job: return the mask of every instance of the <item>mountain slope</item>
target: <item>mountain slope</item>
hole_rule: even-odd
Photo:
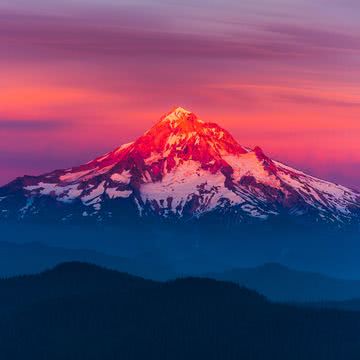
[[[159,255],[155,257],[152,253],[148,252],[141,254],[136,257],[129,257],[110,255],[105,254],[98,251],[85,249],[70,249],[62,247],[52,246],[34,242],[23,244],[18,244],[0,241],[0,278],[18,275],[31,274],[38,273],[61,263],[68,261],[80,261],[95,264],[116,270],[147,278],[159,280],[167,279],[176,275],[172,268],[165,260],[161,259]]]
[[[255,268],[241,268],[229,270],[219,273],[209,273],[204,276],[225,281],[230,281],[257,291],[273,301],[290,302],[308,302],[333,301],[347,300],[354,298],[360,298],[360,281],[338,279],[316,273],[293,270],[279,264],[269,263]]]
[[[315,359],[322,360],[358,359],[360,355],[360,313],[317,310],[274,304],[254,292],[229,283],[206,279],[189,278],[163,283],[149,281],[81,263],[67,263],[40,275],[4,280],[0,280],[0,352],[3,358],[16,360],[25,358],[40,359],[176,359],[261,359],[296,360]]]
[[[130,219],[156,217],[168,219],[186,220],[214,215],[219,219],[226,217],[233,223],[255,222],[275,218],[289,217],[301,221],[341,225],[359,224],[360,204],[360,194],[345,187],[312,177],[273,160],[266,156],[260,148],[248,149],[242,146],[225,130],[213,123],[204,122],[192,113],[182,108],[176,108],[165,116],[142,136],[132,143],[126,144],[84,165],[65,170],[57,170],[41,176],[27,176],[17,179],[0,190],[0,217],[8,219],[45,218],[65,221],[90,219],[100,221],[126,222]]]
[[[355,298],[353,299],[342,301],[325,301],[319,302],[301,303],[296,305],[298,305],[310,308],[321,309],[334,309],[350,311],[355,311],[360,312],[360,300],[359,298]]]

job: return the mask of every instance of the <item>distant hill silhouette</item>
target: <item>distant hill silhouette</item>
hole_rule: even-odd
[[[163,283],[152,281],[83,263],[65,263],[41,274],[0,280],[0,354],[3,359],[52,359],[105,359],[182,359],[254,359],[331,360],[335,359],[358,360],[360,356],[360,313],[331,310],[316,310],[268,302],[263,296],[232,283],[202,278],[185,278]]]
[[[164,280],[176,277],[176,271],[165,260],[153,253],[145,253],[137,258],[129,258],[117,256],[110,256],[94,250],[61,248],[34,242],[23,244],[18,244],[6,242],[0,242],[0,277],[38,273],[53,267],[61,262],[78,261],[90,263],[155,280]],[[299,303],[306,302],[334,302],[360,298],[360,281],[336,279],[320,274],[293,270],[287,267],[274,263],[268,263],[262,266],[251,268],[239,268],[217,273],[207,273],[205,277],[234,282],[248,288],[253,289],[274,301]]]
[[[326,276],[321,274],[294,270],[276,263],[269,263],[259,267],[249,268],[241,268],[225,271],[221,273],[209,273],[204,276],[220,280],[231,281],[255,290],[272,300],[284,302],[290,302],[294,301],[301,302],[309,302],[332,300],[336,301],[356,298],[360,298],[360,281],[337,279]]]
[[[299,304],[302,306],[309,307],[307,308],[328,309],[335,309],[353,311],[360,311],[360,298],[356,298],[358,299],[352,299],[341,301],[329,301],[315,302],[305,303]]]
[[[175,276],[171,266],[159,257],[155,257],[153,253],[145,253],[136,259],[117,256],[110,256],[95,250],[79,249],[72,249],[46,245],[39,242],[34,242],[22,244],[18,244],[9,242],[0,242],[0,277],[8,277],[12,276],[38,273],[53,267],[59,263],[71,261],[79,261],[91,263],[149,278],[162,280],[170,277]]]

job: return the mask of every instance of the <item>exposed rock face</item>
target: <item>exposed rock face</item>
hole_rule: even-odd
[[[279,216],[284,216],[340,226],[359,223],[360,203],[360,194],[353,190],[316,178],[272,160],[258,147],[251,150],[242,146],[225,130],[215,124],[202,121],[194,114],[182,108],[177,108],[164,116],[149,130],[135,141],[124,145],[84,165],[65,170],[57,170],[41,176],[27,176],[17,179],[0,189],[0,219],[26,219],[46,217],[53,220],[92,219],[96,221],[115,220],[124,215],[145,218],[149,216],[174,219],[178,221],[203,217],[212,214],[220,217],[232,214],[236,222],[262,221]]]

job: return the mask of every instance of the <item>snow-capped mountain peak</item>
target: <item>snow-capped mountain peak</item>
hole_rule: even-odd
[[[201,123],[202,121],[198,119],[198,117],[190,111],[187,110],[181,107],[175,107],[173,110],[166,114],[161,118],[160,123],[167,123],[173,128],[175,128],[182,125],[184,127],[193,125],[197,123]]]
[[[187,146],[201,148],[205,146],[212,147],[208,151],[220,154],[221,151],[230,152],[240,152],[245,154],[246,150],[238,144],[234,138],[225,130],[220,127],[216,124],[203,121],[193,113],[180,107],[178,107],[166,114],[148,131],[135,142],[137,146],[146,142],[152,147],[156,147],[156,151],[165,151],[175,147],[179,150],[183,150]]]
[[[40,217],[51,213],[54,219],[63,220],[83,218],[118,221],[130,214],[136,217],[154,217],[169,218],[177,220],[205,217],[211,213],[219,219],[231,218],[234,223],[264,220],[275,217],[288,217],[322,223],[345,224],[359,223],[360,203],[359,193],[338,185],[315,178],[270,159],[259,146],[252,150],[242,146],[225,130],[216,124],[203,121],[193,113],[181,107],[177,107],[164,116],[139,138],[85,164],[66,170],[57,170],[41,176],[20,178],[0,189],[0,218],[25,218]]]

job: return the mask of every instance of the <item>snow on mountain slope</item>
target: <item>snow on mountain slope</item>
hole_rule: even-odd
[[[360,194],[345,187],[315,178],[268,158],[258,146],[252,150],[242,146],[225,130],[213,123],[204,122],[192,113],[182,108],[177,108],[163,116],[149,131],[135,141],[124,145],[84,165],[65,170],[57,170],[38,177],[27,176],[17,179],[0,190],[0,218],[24,218],[41,217],[44,212],[51,213],[53,218],[66,220],[83,216],[98,220],[115,219],[122,212],[132,211],[140,217],[157,216],[182,220],[205,216],[210,213],[226,216],[235,212],[237,221],[265,220],[277,216],[290,216],[296,218],[307,218],[314,222],[341,224],[359,224]]]

